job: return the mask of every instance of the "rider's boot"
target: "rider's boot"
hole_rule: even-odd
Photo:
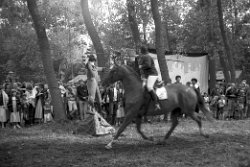
[[[155,110],[160,110],[161,109],[160,105],[158,101],[158,98],[154,90],[152,90],[148,93],[150,93],[151,97],[153,100],[155,104]]]

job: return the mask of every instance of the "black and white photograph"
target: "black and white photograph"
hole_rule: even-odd
[[[250,0],[245,0],[0,0],[0,167],[250,167]]]

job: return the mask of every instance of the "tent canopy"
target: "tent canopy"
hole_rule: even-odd
[[[202,92],[207,92],[208,90],[208,80],[209,70],[208,59],[206,55],[194,57],[177,54],[173,54],[175,55],[167,55],[165,56],[168,67],[170,77],[173,84],[175,81],[175,77],[180,74],[182,84],[186,84],[189,80],[189,83],[193,77],[197,79],[200,86],[201,93]],[[161,78],[160,68],[159,67],[157,56],[156,54],[149,53],[149,54],[154,60],[155,65],[157,70],[160,77]]]

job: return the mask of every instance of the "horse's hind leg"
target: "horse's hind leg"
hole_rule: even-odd
[[[202,127],[201,117],[195,112],[194,112],[190,115],[189,115],[193,120],[197,122],[199,129],[200,135],[206,138],[210,137],[209,136],[203,132]]]
[[[180,110],[178,109],[174,110],[171,114],[171,117],[172,125],[170,129],[165,136],[163,141],[161,141],[157,144],[163,145],[166,144],[166,140],[170,137],[172,133],[178,124],[179,123],[178,120],[178,115],[180,114]]]
[[[153,141],[153,138],[149,138],[141,131],[141,127],[142,117],[143,116],[139,115],[136,117],[136,124],[137,132],[141,135],[143,139]]]

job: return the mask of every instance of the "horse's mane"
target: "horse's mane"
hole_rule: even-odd
[[[140,77],[140,76],[135,70],[133,67],[126,65],[121,66],[124,67],[129,73],[133,75],[136,79],[141,80]]]

